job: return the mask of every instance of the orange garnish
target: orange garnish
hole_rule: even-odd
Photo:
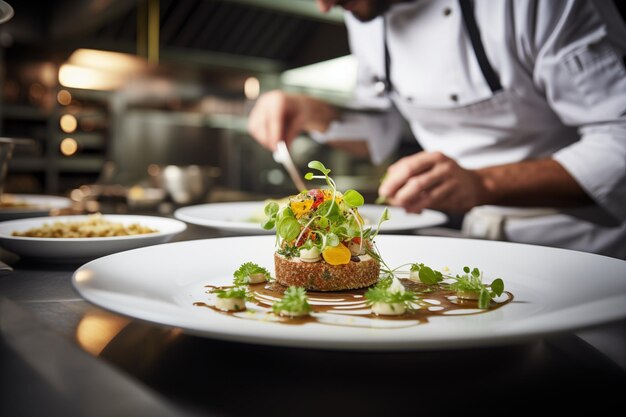
[[[351,252],[343,243],[339,243],[339,245],[334,247],[327,247],[322,253],[323,258],[327,263],[331,265],[335,265],[346,264],[350,262],[351,256]]]

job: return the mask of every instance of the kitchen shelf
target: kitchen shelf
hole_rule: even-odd
[[[79,157],[74,156],[70,157],[61,157],[61,159],[54,160],[53,167],[63,172],[72,172],[95,173],[100,172],[105,161],[104,156],[83,156]]]
[[[105,139],[102,134],[96,133],[68,133],[59,135],[56,142],[57,149],[64,138],[69,137],[75,139],[78,144],[79,149],[86,150],[100,150],[104,149],[105,145]],[[75,157],[82,157],[79,152]]]
[[[98,177],[106,158],[108,131],[108,106],[104,100],[106,95],[71,90],[71,95],[83,105],[79,106],[61,106],[57,102],[51,110],[26,104],[0,103],[0,124],[2,128],[1,136],[28,137],[37,140],[38,146],[35,150],[15,152],[8,166],[7,189],[15,192],[40,192],[58,194],[70,191],[64,188],[69,183],[65,177],[83,176],[93,181]],[[74,114],[79,122],[78,132],[66,133],[60,130],[59,120],[62,114]],[[79,148],[77,153],[69,157],[61,154],[59,148],[61,141],[69,136],[77,141]],[[33,176],[38,184],[37,188],[24,190],[20,188],[21,178]],[[88,118],[96,121],[94,130],[82,131],[80,121]],[[11,184],[14,179],[18,189],[11,190]]]
[[[9,161],[8,168],[9,173],[13,172],[17,172],[22,173],[34,171],[44,171],[49,165],[45,159],[40,157],[29,157],[27,158],[23,157],[21,158],[15,158]]]
[[[51,115],[51,111],[23,104],[10,104],[2,103],[2,118],[7,119],[25,120],[34,121],[40,121],[47,122]]]

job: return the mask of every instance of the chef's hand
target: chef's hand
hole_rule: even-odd
[[[302,95],[288,94],[281,91],[273,90],[260,96],[250,114],[248,121],[248,131],[252,137],[269,150],[274,151],[278,142],[284,140],[288,145],[303,131],[314,131],[325,132],[332,121],[339,118],[339,112],[332,106],[320,100]]]
[[[487,191],[480,176],[477,172],[460,167],[454,160],[439,152],[419,152],[419,153],[403,158],[389,167],[385,177],[378,191],[388,204],[404,208],[408,212],[420,213],[425,208],[458,213],[467,211],[473,207],[483,203]]]

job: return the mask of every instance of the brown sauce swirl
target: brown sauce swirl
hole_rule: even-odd
[[[307,291],[308,301],[312,308],[311,315],[300,317],[286,317],[274,314],[271,309],[273,302],[281,298],[287,288],[274,281],[273,282],[249,285],[250,292],[255,300],[246,302],[248,307],[246,311],[222,311],[209,302],[194,302],[195,306],[209,308],[218,313],[241,319],[276,322],[285,324],[298,325],[309,323],[317,323],[337,326],[394,328],[409,327],[427,323],[430,317],[443,316],[475,315],[495,310],[513,301],[513,294],[506,290],[497,301],[492,300],[487,309],[478,309],[478,300],[463,300],[458,298],[455,292],[450,290],[444,285],[427,285],[403,278],[399,279],[406,289],[415,292],[421,301],[415,308],[408,310],[403,315],[388,316],[377,315],[372,312],[365,299],[366,289],[350,290],[331,292],[321,292]],[[218,286],[206,285],[208,295],[216,289],[227,289],[233,286]]]

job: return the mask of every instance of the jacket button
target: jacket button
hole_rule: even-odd
[[[458,101],[459,98],[457,94],[451,94],[450,97],[451,100],[455,102],[459,102]]]
[[[452,9],[448,7],[447,7],[443,9],[443,12],[444,16],[448,16],[452,13]]]
[[[386,88],[385,82],[378,80],[380,81],[376,81],[374,87],[375,90],[377,95],[380,96],[384,95]]]

